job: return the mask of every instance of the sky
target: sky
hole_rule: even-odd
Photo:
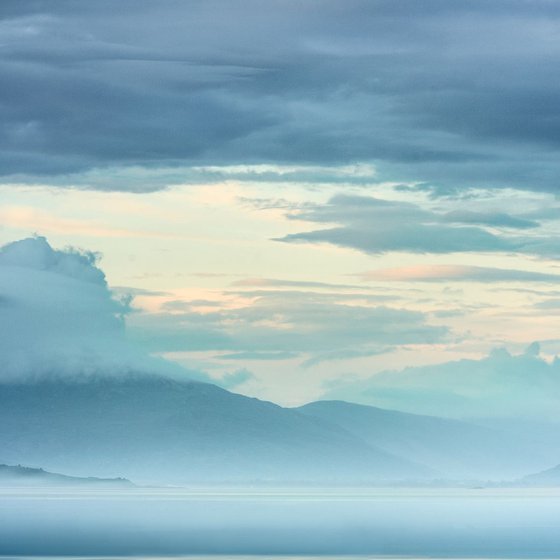
[[[237,392],[293,406],[321,398],[339,398],[415,411],[470,415],[554,412],[560,398],[558,320],[560,316],[560,199],[560,123],[558,66],[560,62],[560,4],[547,0],[471,1],[268,1],[129,1],[3,0],[0,6],[0,320],[8,335],[0,344],[9,379],[52,371],[155,369],[215,382]]]

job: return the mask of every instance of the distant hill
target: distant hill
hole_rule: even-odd
[[[83,486],[81,485],[100,487],[130,487],[134,486],[129,480],[122,478],[118,478],[74,477],[56,473],[52,473],[39,468],[24,467],[20,465],[12,466],[0,464],[0,486],[10,485],[11,486],[39,486],[43,487],[62,486]]]
[[[534,474],[528,475],[524,477],[519,481],[521,485],[538,486],[560,486],[560,464],[554,467]]]
[[[71,380],[53,379],[34,382],[0,385],[0,459],[3,463],[40,465],[47,469],[82,476],[92,475],[104,477],[124,476],[138,482],[170,483],[243,482],[272,482],[355,483],[424,478],[435,475],[430,469],[372,445],[341,427],[292,409],[232,393],[207,383],[178,381],[163,377],[130,375],[120,378],[98,376]]]
[[[460,421],[394,411],[340,401],[319,401],[297,408],[299,412],[341,427],[367,443],[385,451],[427,465],[448,477],[459,478],[487,478],[502,479],[520,476],[531,469],[547,463],[548,457],[539,446],[526,438],[521,438],[517,435]]]

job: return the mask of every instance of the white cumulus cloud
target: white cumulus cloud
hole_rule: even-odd
[[[116,299],[108,286],[103,272],[97,265],[97,254],[72,249],[54,250],[44,237],[33,237],[8,244],[0,248],[0,352],[2,364],[0,371],[0,380],[30,379],[46,375],[86,375],[94,373],[115,374],[136,371],[173,370],[174,366],[148,356],[127,340],[124,325],[124,316],[128,311],[128,299]]]

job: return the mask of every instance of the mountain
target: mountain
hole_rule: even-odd
[[[522,438],[516,433],[476,425],[461,421],[394,411],[340,401],[319,401],[297,408],[299,412],[340,427],[378,449],[425,464],[451,478],[494,479],[516,478],[529,471],[550,463],[550,448],[546,445],[539,445],[526,436]]]
[[[43,487],[78,486],[111,487],[130,487],[134,486],[131,482],[123,478],[116,478],[76,477],[50,472],[37,468],[24,467],[20,465],[14,466],[0,464],[0,486],[38,486]]]
[[[554,467],[534,474],[528,475],[520,479],[519,483],[523,485],[534,486],[560,486],[560,464]]]
[[[267,481],[272,482],[350,482],[354,483],[427,477],[433,474],[429,469],[371,445],[343,428],[295,410],[232,393],[207,383],[179,381],[164,377],[128,375],[120,378],[99,376],[71,379],[52,378],[23,383],[5,383],[0,385],[0,461],[13,464],[33,464],[79,476],[92,475],[106,477],[124,476],[138,482],[186,483]]]

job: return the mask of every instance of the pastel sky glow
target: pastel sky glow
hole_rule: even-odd
[[[553,376],[560,347],[560,204],[558,186],[560,170],[557,68],[560,62],[560,5],[546,1],[427,1],[270,2],[264,10],[261,2],[129,2],[3,1],[0,10],[2,88],[0,92],[0,231],[1,297],[24,301],[28,293],[12,287],[22,262],[31,280],[46,270],[31,245],[18,249],[17,262],[6,256],[11,243],[31,237],[46,238],[39,251],[65,262],[69,247],[94,253],[107,282],[87,291],[88,310],[104,310],[104,320],[82,330],[94,348],[140,348],[151,355],[157,368],[162,358],[187,368],[185,374],[213,381],[237,392],[293,406],[324,396],[405,407],[384,385],[388,372],[407,368],[401,382],[414,388],[462,386],[456,371],[499,371],[504,367]],[[71,291],[55,288],[61,304],[74,305],[80,299],[77,283]],[[514,408],[525,386],[521,380],[507,400]],[[79,332],[83,324],[78,319],[67,331]],[[130,363],[143,362],[131,349]]]

